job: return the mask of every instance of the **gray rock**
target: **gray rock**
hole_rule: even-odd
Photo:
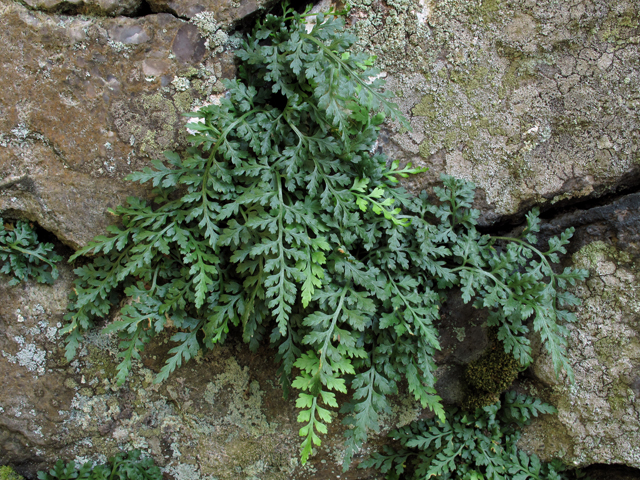
[[[575,384],[571,383],[566,377],[556,378],[549,358],[545,353],[539,356],[531,369],[540,394],[558,408],[558,414],[539,419],[526,429],[520,444],[526,449],[537,453],[546,460],[557,457],[569,464],[583,466],[593,464],[621,464],[638,468],[640,463],[640,293],[638,289],[640,250],[640,194],[632,194],[609,205],[569,213],[552,221],[545,230],[549,233],[557,231],[569,224],[578,226],[572,259],[574,265],[590,270],[590,278],[574,290],[583,303],[576,311],[577,323],[569,325],[571,333],[567,354],[575,374]]]
[[[377,55],[401,109],[411,117],[412,132],[391,131],[389,146],[395,156],[431,169],[408,183],[415,191],[436,184],[442,172],[474,181],[480,194],[478,203],[485,225],[507,216],[520,214],[535,204],[548,206],[606,194],[622,186],[638,183],[640,149],[640,104],[639,3],[632,0],[584,0],[572,2],[512,0],[508,1],[447,0],[438,2],[358,0],[352,3],[351,18],[362,47]]]

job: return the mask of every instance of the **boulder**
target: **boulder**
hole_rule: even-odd
[[[571,332],[567,354],[575,374],[575,384],[565,377],[556,379],[549,356],[541,353],[530,370],[534,381],[532,388],[558,409],[558,415],[544,416],[526,429],[520,445],[547,460],[556,457],[579,467],[594,464],[619,464],[640,469],[640,293],[637,286],[640,279],[640,194],[636,193],[621,198],[607,205],[571,212],[554,219],[546,227],[547,233],[556,232],[571,224],[578,227],[572,247],[572,261],[575,266],[589,270],[589,280],[574,289],[583,304],[576,309],[577,322],[568,326]]]
[[[354,0],[350,16],[361,47],[377,55],[390,91],[395,93],[400,107],[411,119],[412,131],[389,130],[386,148],[396,157],[430,168],[426,174],[408,183],[415,191],[437,184],[441,172],[474,181],[478,189],[478,207],[483,211],[482,222],[487,225],[510,216],[518,217],[535,203],[547,208],[604,195],[637,183],[640,170],[640,62],[639,45],[640,5],[634,0],[583,0],[572,2],[514,0],[398,1]]]
[[[185,118],[181,115],[224,89],[219,79],[233,76],[234,68],[230,54],[206,47],[207,40],[196,25],[166,13],[148,15],[140,18],[111,18],[55,15],[29,10],[17,3],[1,0],[0,5],[0,40],[4,46],[0,64],[0,177],[0,211],[15,217],[25,217],[37,222],[69,246],[79,249],[114,221],[107,210],[123,203],[129,195],[144,196],[149,191],[123,179],[128,173],[138,170],[168,149],[180,149],[186,145]]]

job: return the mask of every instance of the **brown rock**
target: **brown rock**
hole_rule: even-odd
[[[185,145],[184,118],[181,114],[191,109],[194,103],[221,89],[219,77],[232,74],[230,55],[226,53],[216,56],[206,49],[197,27],[166,13],[136,18],[103,18],[67,17],[30,11],[16,3],[0,3],[0,34],[3,50],[0,62],[0,177],[27,176],[23,181],[0,187],[0,211],[34,220],[74,248],[84,245],[113,221],[106,210],[123,203],[128,195],[144,195],[144,189],[123,180],[128,173],[140,169],[167,149],[179,149]]]
[[[149,4],[154,12],[168,12],[183,18],[192,18],[203,12],[211,12],[218,23],[233,23],[254,13],[260,8],[269,3],[274,3],[273,1],[257,0],[149,0]]]
[[[32,9],[45,12],[65,14],[103,15],[107,16],[130,15],[135,13],[141,6],[143,0],[74,0],[70,1],[60,0],[24,0],[24,4]]]

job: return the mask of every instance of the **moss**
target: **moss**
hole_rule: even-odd
[[[15,472],[11,467],[7,466],[0,466],[0,480],[24,480],[24,478]]]
[[[465,370],[465,378],[468,390],[467,395],[462,404],[463,409],[474,410],[479,407],[490,405],[498,401],[501,393],[508,389],[518,375],[521,367],[518,361],[510,354],[505,352],[503,344],[496,339],[493,332],[493,347],[479,359],[469,363]]]

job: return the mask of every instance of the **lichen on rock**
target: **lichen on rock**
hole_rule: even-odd
[[[404,112],[411,114],[413,131],[393,131],[386,148],[399,157],[431,169],[420,179],[407,184],[416,190],[436,184],[441,172],[474,181],[485,198],[477,204],[483,211],[482,222],[489,223],[505,215],[521,214],[533,204],[551,204],[600,195],[626,184],[628,178],[635,178],[639,171],[640,127],[637,112],[640,107],[638,67],[640,60],[637,27],[640,9],[636,1],[579,0],[559,3],[549,0],[532,3],[521,0],[511,2],[471,0],[401,0],[390,2],[364,0],[354,2],[351,17],[362,47],[378,56],[391,89]]]
[[[602,241],[595,241],[580,249],[572,258],[576,266],[589,269],[590,277],[585,284],[576,288],[576,293],[582,300],[582,305],[576,313],[578,322],[569,326],[572,333],[567,353],[575,374],[575,384],[571,384],[566,378],[556,379],[549,359],[545,354],[538,358],[533,368],[535,377],[550,387],[549,399],[558,409],[557,416],[536,422],[525,431],[522,445],[546,458],[558,457],[568,463],[583,466],[595,463],[620,464],[640,468],[640,403],[640,322],[640,293],[637,287],[640,277],[637,260],[626,252]]]

